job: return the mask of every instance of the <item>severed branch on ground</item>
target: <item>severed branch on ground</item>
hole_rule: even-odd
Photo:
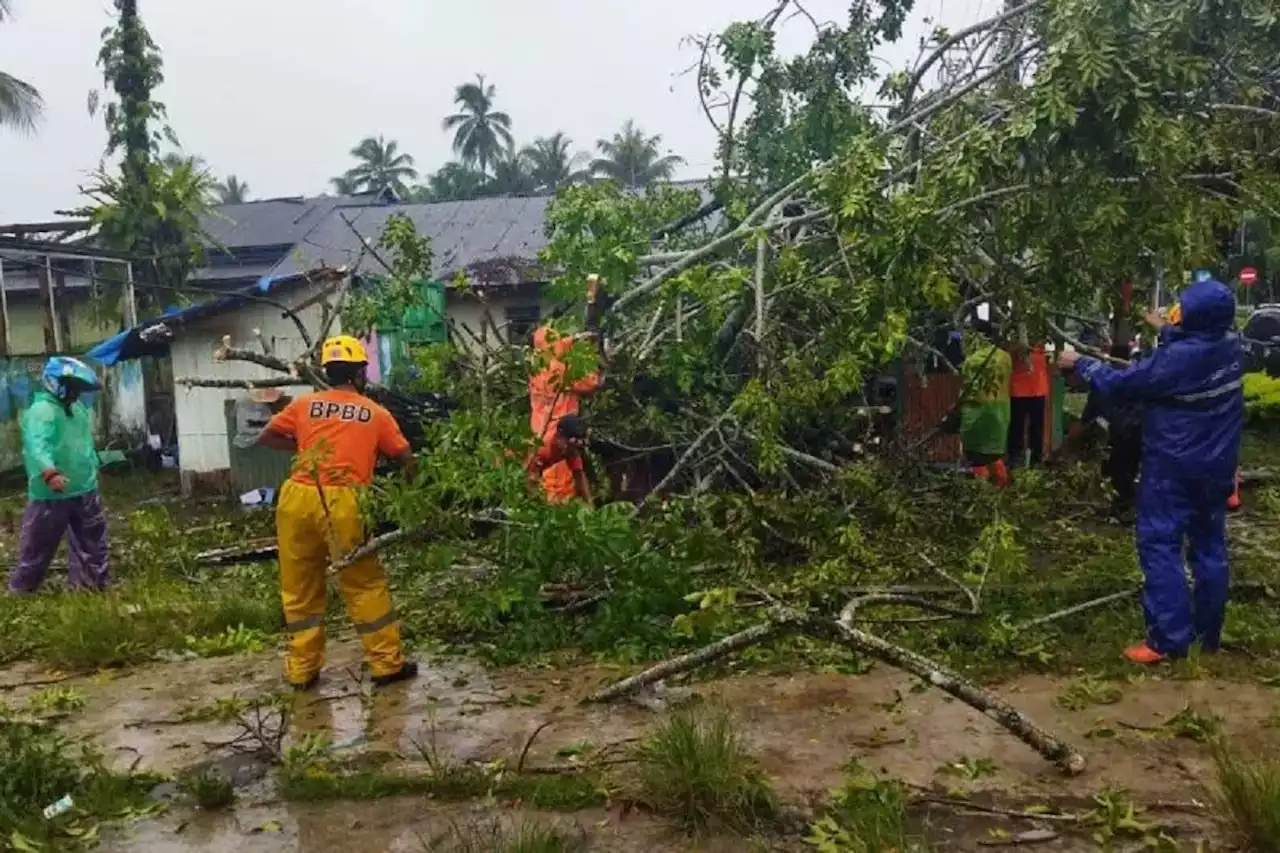
[[[583,701],[590,703],[609,702],[631,694],[645,687],[787,633],[799,631],[813,637],[843,644],[861,653],[913,675],[980,711],[1069,774],[1078,774],[1085,769],[1085,758],[1066,742],[1040,727],[1011,705],[948,669],[916,653],[855,627],[859,607],[880,604],[911,606],[945,615],[972,616],[977,614],[932,602],[919,596],[899,593],[874,592],[850,601],[836,619],[812,617],[782,606],[774,606],[767,621],[688,653],[663,662],[593,693]]]
[[[942,666],[922,656],[854,627],[851,621],[843,616],[834,623],[846,645],[869,656],[914,675],[969,705],[992,719],[1049,760],[1057,764],[1070,776],[1082,773],[1086,765],[1084,756],[1064,741],[1044,730],[1011,705]]]
[[[673,658],[613,684],[590,695],[582,701],[589,703],[602,703],[621,698],[673,675],[682,673],[727,656],[735,652],[777,637],[800,627],[806,620],[794,611],[782,610],[767,622],[752,627],[719,640],[693,652]]]
[[[277,764],[284,759],[284,743],[289,731],[292,715],[290,706],[286,702],[272,701],[261,701],[256,703],[236,721],[241,731],[231,740],[219,742],[204,741],[204,745],[211,749],[228,749],[234,752],[261,756]]]
[[[1102,596],[1017,624],[1012,630],[1019,632],[1047,624],[1119,601],[1135,598],[1142,594],[1142,585],[1137,585],[1131,588]],[[1235,581],[1230,585],[1230,599],[1247,601],[1273,597],[1273,591],[1264,583],[1248,581]]]

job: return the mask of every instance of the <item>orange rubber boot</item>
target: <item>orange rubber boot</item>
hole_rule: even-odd
[[[1123,653],[1126,658],[1132,662],[1145,665],[1149,665],[1161,663],[1167,659],[1165,655],[1151,648],[1145,642],[1141,644],[1127,649]]]
[[[994,463],[993,468],[994,475],[993,480],[996,486],[1003,488],[1008,486],[1010,482],[1008,470],[1004,460],[1000,459]]]
[[[990,480],[990,472],[989,467],[985,465],[973,466],[972,473],[975,479],[984,480]]]
[[[1236,511],[1241,508],[1240,489],[1241,479],[1239,474],[1237,473],[1234,484],[1234,490],[1227,502],[1227,509],[1230,511]]]

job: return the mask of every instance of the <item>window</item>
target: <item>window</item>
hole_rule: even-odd
[[[510,306],[506,307],[507,334],[508,342],[513,345],[526,345],[531,343],[532,335],[541,321],[541,314],[539,305],[527,305],[523,306]]]

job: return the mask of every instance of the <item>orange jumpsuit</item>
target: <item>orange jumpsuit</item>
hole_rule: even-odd
[[[550,353],[551,358],[547,367],[530,378],[528,383],[531,409],[531,430],[540,443],[544,446],[554,439],[556,425],[562,417],[580,413],[580,395],[593,392],[600,384],[599,373],[593,373],[574,382],[569,381],[565,375],[566,366],[562,359],[574,344],[571,338],[557,337],[553,329],[544,325],[537,329],[533,338],[535,353]],[[549,502],[558,503],[572,499],[575,494],[573,472],[568,463],[562,461],[545,468],[542,473],[543,486]]]
[[[277,509],[277,535],[283,606],[288,636],[286,678],[295,685],[306,685],[322,668],[325,647],[326,575],[328,566],[363,543],[366,533],[359,506],[359,493],[372,482],[377,454],[398,458],[410,448],[393,415],[370,399],[353,391],[334,389],[300,396],[272,418],[268,429],[296,439],[298,450],[291,477],[281,487]],[[391,601],[388,580],[376,555],[368,555],[339,571],[337,581],[374,676],[388,676],[405,667],[399,622]]]

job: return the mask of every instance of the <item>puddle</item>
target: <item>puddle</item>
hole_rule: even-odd
[[[1212,763],[1204,745],[1139,730],[1159,725],[1189,703],[1201,712],[1225,716],[1227,730],[1260,751],[1277,751],[1276,733],[1267,726],[1275,702],[1275,691],[1255,685],[1211,681],[1146,681],[1126,686],[1118,703],[1069,713],[1053,704],[1068,682],[1031,676],[1006,683],[998,691],[1039,723],[1073,741],[1089,759],[1088,773],[1069,780],[985,716],[937,691],[918,689],[916,680],[879,666],[861,677],[808,673],[789,676],[746,675],[696,686],[699,698],[729,707],[784,799],[797,805],[816,804],[841,782],[849,759],[912,784],[973,792],[998,792],[1003,801],[1070,796],[1084,801],[1107,786],[1126,789],[1137,802],[1202,799]],[[344,753],[386,753],[412,763],[428,751],[450,762],[516,761],[528,744],[526,766],[564,762],[556,753],[566,747],[618,745],[641,736],[658,716],[633,704],[582,707],[577,700],[619,672],[602,666],[553,671],[488,670],[457,658],[425,661],[420,679],[371,694],[357,679],[361,656],[356,643],[334,643],[321,688],[301,701],[290,734],[323,733]],[[380,851],[423,850],[423,842],[468,821],[523,818],[520,812],[407,798],[364,803],[285,804],[274,799],[268,778],[244,788],[231,815],[193,814],[185,808],[128,829],[106,847],[111,850]],[[88,696],[88,706],[65,722],[70,731],[98,742],[119,768],[135,764],[170,775],[219,756],[216,746],[234,737],[239,727],[211,722],[174,724],[182,710],[234,696],[250,698],[280,689],[278,657],[269,654],[228,659],[182,661],[145,667],[119,675],[66,682]],[[601,811],[538,817],[582,829],[594,850],[718,850],[671,837],[663,826],[640,816]],[[38,676],[30,667],[0,672],[0,685]],[[939,770],[966,760],[981,772],[947,774]],[[946,849],[982,849],[958,839]],[[1054,842],[1037,849],[1070,851]],[[238,768],[250,782],[257,770]],[[17,702],[30,690],[10,693]]]

